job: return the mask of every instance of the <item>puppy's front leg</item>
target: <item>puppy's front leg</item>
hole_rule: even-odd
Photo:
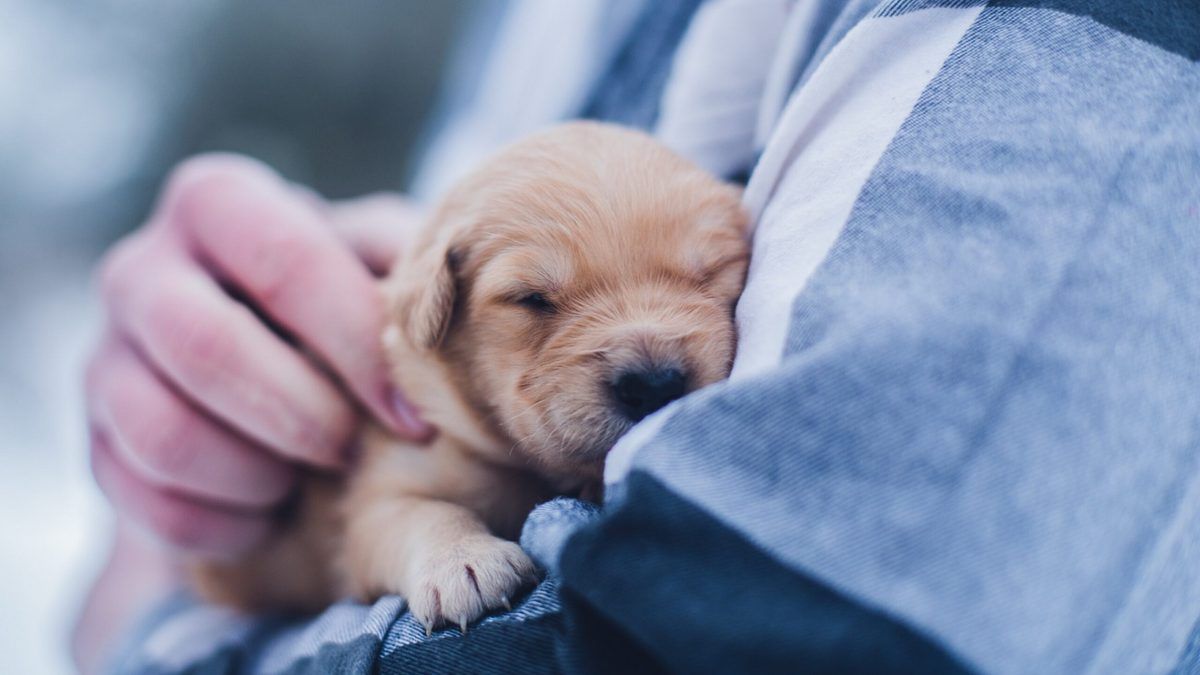
[[[427,632],[444,623],[457,623],[465,632],[467,624],[489,611],[509,607],[510,600],[520,589],[537,580],[534,564],[517,544],[494,536],[473,512],[456,504],[415,496],[394,496],[377,500],[352,514],[347,524],[347,544],[346,569],[354,594],[366,600],[388,593],[399,593],[405,597],[413,614],[425,625]]]

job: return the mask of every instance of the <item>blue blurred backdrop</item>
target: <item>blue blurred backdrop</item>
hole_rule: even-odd
[[[474,6],[471,0],[291,0],[282,3],[221,0],[0,0],[0,653],[5,655],[0,671],[25,674],[70,672],[66,633],[87,582],[99,563],[110,524],[104,502],[91,485],[86,459],[80,383],[83,360],[99,328],[99,314],[88,279],[104,247],[147,214],[163,174],[181,158],[205,150],[231,150],[260,157],[289,177],[334,198],[403,187],[433,103],[451,38]]]

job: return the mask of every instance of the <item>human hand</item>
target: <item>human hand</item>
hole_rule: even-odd
[[[398,391],[391,389],[380,339],[384,311],[373,275],[387,268],[403,235],[414,230],[419,215],[399,197],[380,197],[340,206],[326,206],[316,196],[292,187],[261,164],[234,156],[207,156],[188,161],[173,174],[149,223],[116,244],[102,263],[99,279],[109,326],[90,362],[85,385],[92,436],[92,463],[98,483],[124,519],[193,554],[225,557],[247,550],[273,529],[273,512],[292,490],[296,464],[331,470],[344,468],[361,407],[403,438],[420,439],[432,432]]]

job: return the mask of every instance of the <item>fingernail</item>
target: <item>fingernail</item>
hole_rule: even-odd
[[[416,409],[404,396],[399,390],[391,387],[389,398],[391,407],[401,431],[407,432],[417,437],[425,437],[433,432],[433,428],[421,418],[419,413]]]

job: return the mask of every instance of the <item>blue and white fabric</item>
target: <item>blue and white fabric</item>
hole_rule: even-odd
[[[426,640],[395,598],[367,607],[340,604],[321,617],[291,623],[225,618],[182,601],[152,618],[120,665],[127,672],[175,671],[344,672],[890,672],[1107,673],[1200,672],[1200,5],[1193,0],[768,0],[751,12],[747,0],[709,0],[695,16],[655,123],[672,147],[729,176],[749,162],[745,203],[754,217],[752,270],[738,310],[740,341],[733,377],[652,415],[620,442],[608,459],[606,504],[598,512],[562,499],[535,510],[522,541],[551,574],[513,613],[489,618],[464,637],[452,628]],[[710,80],[692,59],[709,59]]]

